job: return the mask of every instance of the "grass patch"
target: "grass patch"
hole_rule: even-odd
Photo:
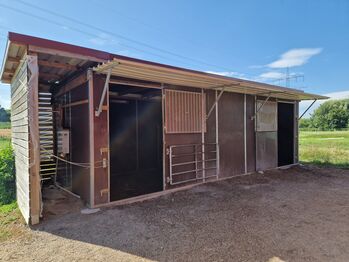
[[[23,235],[25,229],[24,225],[24,221],[19,210],[16,202],[13,202],[13,203],[5,205],[0,206],[0,243],[10,239],[12,239],[20,236]]]
[[[11,123],[9,122],[0,122],[0,129],[10,129],[11,127]]]
[[[0,151],[5,148],[9,145],[11,144],[11,142],[10,138],[0,136]]]
[[[301,163],[309,164],[313,164],[323,166],[329,166],[345,168],[349,168],[349,130],[339,131],[304,131],[300,130],[299,149],[299,155]]]

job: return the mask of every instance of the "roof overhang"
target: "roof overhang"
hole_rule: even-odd
[[[161,84],[166,84],[209,89],[220,89],[224,87],[224,90],[239,93],[255,95],[265,95],[282,99],[301,100],[327,99],[329,97],[307,93],[300,90],[292,89],[258,82],[224,76],[183,68],[152,62],[105,52],[98,50],[83,47],[50,40],[26,35],[9,32],[6,50],[1,70],[0,80],[4,83],[10,83],[13,76],[24,54],[32,52],[39,54],[40,69],[39,74],[40,80],[48,81],[50,83],[67,78],[70,74],[74,73],[73,67],[81,68],[88,66],[92,63],[101,63],[94,70],[105,75],[111,67],[113,76],[139,80]]]
[[[46,54],[43,59],[46,64],[51,63],[57,70],[57,64],[52,63],[52,61],[66,64],[67,66],[74,65],[80,66],[84,62],[103,62],[111,59],[111,54],[109,53],[97,50],[64,43],[17,33],[9,32],[8,35],[8,39],[0,73],[0,80],[4,83],[10,83],[23,56],[28,53]],[[42,75],[57,71],[45,69],[41,74]],[[44,67],[41,63],[40,68]]]
[[[302,90],[291,89],[252,81],[228,77],[208,73],[197,71],[165,66],[158,64],[143,63],[138,61],[132,61],[128,59],[114,58],[113,60],[99,65],[93,69],[98,73],[106,74],[110,71],[112,76],[129,78],[157,83],[208,89],[217,89],[221,90],[223,87],[225,91],[227,91],[245,94],[275,97],[276,98],[292,100],[312,100],[327,99],[327,97],[303,92]]]

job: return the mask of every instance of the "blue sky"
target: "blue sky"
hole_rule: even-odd
[[[7,31],[12,31],[75,44],[144,59],[205,71],[271,83],[285,85],[285,81],[277,80],[285,77],[287,66],[291,76],[295,75],[304,76],[290,81],[290,86],[310,93],[329,94],[335,98],[349,96],[349,1],[344,0],[324,1],[284,1],[280,0],[270,1],[247,0],[241,1],[162,1],[158,0],[138,1],[133,0],[121,1],[102,0],[80,1],[0,0],[0,55],[4,53]],[[0,84],[0,104],[5,107],[9,107],[9,86]],[[56,17],[55,13],[63,14]]]

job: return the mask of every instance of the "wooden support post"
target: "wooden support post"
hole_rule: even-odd
[[[244,169],[245,175],[247,172],[247,136],[246,138],[247,130],[247,121],[246,117],[247,111],[246,94],[244,94]]]
[[[165,85],[161,84],[162,102],[161,100],[162,106],[162,131],[161,129],[162,135],[162,156],[163,176],[163,190],[166,190],[166,160],[167,156],[166,153],[166,149],[165,126],[166,126],[165,121],[166,121],[165,116],[165,93],[164,86]]]
[[[32,225],[40,223],[39,222],[41,210],[41,190],[40,167],[40,147],[39,128],[38,115],[39,117],[38,108],[38,60],[37,55],[27,55],[28,73],[29,77],[28,82],[28,97],[29,129],[29,137],[31,146],[29,154],[30,158],[29,174],[30,192],[30,222]]]
[[[216,170],[217,179],[219,178],[220,170],[220,154],[219,147],[219,131],[218,108],[219,104],[217,90],[215,90],[215,96],[217,103],[215,107],[215,113],[216,137],[216,158],[217,172]]]
[[[206,105],[204,96],[205,94],[203,89],[201,89],[201,108],[202,113],[201,124],[201,131],[202,141],[201,139],[202,145],[202,168],[203,182],[207,181],[206,180],[205,175],[206,177],[205,158],[205,131],[206,113],[206,109],[205,105]]]
[[[90,127],[89,131],[90,143],[90,199],[89,204],[92,209],[94,206],[94,176],[95,169],[94,166],[94,136],[94,110],[93,81],[93,72],[92,70],[88,70],[87,74],[88,84],[88,89],[89,109],[89,125]]]
[[[294,105],[294,164],[300,163],[299,162],[299,103],[297,100]]]

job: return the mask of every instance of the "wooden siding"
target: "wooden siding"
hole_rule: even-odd
[[[200,133],[202,128],[201,122],[202,118],[202,94],[200,93],[184,91],[165,90],[165,132],[170,134],[187,133]],[[206,99],[205,100],[206,96],[204,96],[204,104]]]
[[[41,210],[41,188],[40,165],[40,149],[39,126],[39,110],[38,106],[39,102],[38,94],[39,96],[38,83],[39,75],[38,60],[37,55],[27,55],[27,61],[28,73],[27,77],[28,81],[28,102],[29,136],[29,142],[30,146],[29,153],[29,178],[30,200],[30,222],[32,225],[40,223],[39,222]]]
[[[27,223],[36,224],[39,222],[40,208],[40,176],[39,171],[40,159],[38,127],[37,123],[38,119],[37,107],[38,101],[38,75],[37,56],[33,55],[27,55],[22,60],[16,72],[11,85],[11,111],[12,133],[12,142],[15,158],[16,177],[17,199],[19,208],[24,218]]]
[[[30,215],[30,208],[29,167],[29,136],[28,113],[28,95],[27,74],[28,70],[27,65],[27,61],[23,60],[11,84],[11,105],[12,135],[12,144],[15,156],[16,176],[17,202],[20,210],[26,222],[29,223]]]

